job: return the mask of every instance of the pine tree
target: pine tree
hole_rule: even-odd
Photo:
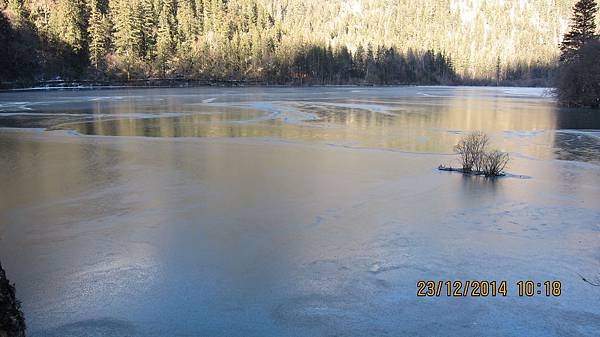
[[[129,81],[131,78],[131,73],[144,57],[144,32],[142,12],[138,2],[130,0],[113,0],[109,2],[111,18],[113,26],[113,30],[112,41],[115,47],[115,52],[117,59],[117,66],[124,69]]]
[[[136,42],[134,42],[140,38],[136,35],[136,31],[132,25],[133,21],[131,18],[134,14],[131,4],[129,0],[113,0],[109,2],[110,8],[111,18],[114,30],[112,39],[118,55],[127,56],[133,56]]]
[[[161,76],[165,76],[167,72],[167,67],[175,50],[175,42],[173,26],[174,19],[173,16],[172,3],[168,0],[163,3],[159,18],[157,37],[157,60],[161,75]]]
[[[366,70],[365,59],[365,51],[362,45],[359,45],[354,53],[353,58],[354,59],[353,66],[353,77],[363,79],[365,75]]]
[[[196,23],[197,29],[200,33],[204,31],[204,9],[205,5],[204,0],[194,0],[194,4]]]
[[[580,0],[573,6],[573,12],[572,23],[570,31],[565,35],[560,47],[561,51],[561,61],[568,61],[574,56],[576,51],[580,49],[587,41],[597,38],[596,32],[595,15],[598,9],[595,0]]]
[[[197,34],[197,26],[195,23],[195,15],[193,7],[193,3],[189,0],[179,0],[177,4],[177,17],[176,15],[177,23],[178,38],[179,49],[188,53],[190,49],[191,51],[191,46]]]
[[[141,0],[139,9],[141,15],[142,37],[142,53],[145,57],[146,60],[152,60],[156,53],[156,27],[158,20],[158,14],[155,6],[153,0]]]
[[[131,47],[136,60],[141,60],[145,57],[146,51],[145,28],[144,23],[145,17],[145,13],[142,1],[139,0],[135,1],[128,0],[130,1],[130,9],[129,22],[131,37]]]
[[[498,86],[500,82],[501,78],[501,61],[500,56],[497,57],[496,68],[496,74],[495,78],[496,82],[496,86]]]
[[[210,0],[210,5],[209,10],[204,14],[209,16],[209,29],[218,32],[223,32],[227,29],[225,17],[225,5],[223,0]]]
[[[573,21],[570,32],[566,34],[561,47],[561,61],[557,73],[555,86],[558,99],[562,105],[578,107],[600,107],[600,40],[596,34],[595,15],[598,9],[595,0],[579,0],[574,7]]]
[[[563,105],[574,107],[585,107],[600,108],[600,40],[593,39],[587,42],[577,52],[577,57],[575,57],[569,62],[562,62],[559,68],[557,76],[556,91],[559,102]]]
[[[202,14],[203,30],[205,33],[210,31],[213,30],[213,0],[205,0],[203,3],[203,10]]]
[[[177,10],[176,19],[177,23],[176,27],[177,31],[176,47],[177,51],[177,63],[178,71],[183,75],[188,75],[191,73],[194,62],[195,55],[193,52],[193,48],[195,40],[198,34],[198,27],[196,19],[193,0],[179,0],[177,3]]]
[[[109,24],[106,15],[102,13],[99,7],[99,0],[89,0],[89,8],[88,29],[87,29],[89,45],[89,56],[90,64],[98,71],[103,59],[107,52],[108,46],[108,42],[107,38],[109,31]]]
[[[374,57],[373,48],[371,44],[369,43],[367,47],[367,51],[366,52],[364,65],[365,67],[365,80],[371,82],[375,81],[376,71],[375,59]]]
[[[82,1],[78,0],[59,0],[51,14],[49,25],[54,37],[69,46],[73,52],[78,53],[82,51],[85,47],[87,42],[87,35],[85,23],[85,7]]]

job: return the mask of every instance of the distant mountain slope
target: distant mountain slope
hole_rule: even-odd
[[[411,48],[417,50],[432,49],[450,54],[459,73],[471,77],[494,76],[499,57],[502,68],[519,63],[552,63],[558,55],[558,45],[569,24],[572,6],[577,0],[286,0],[262,0],[266,7],[282,19],[284,30],[322,41],[346,45],[352,50],[358,44],[395,45],[404,50]]]
[[[572,7],[576,0],[0,0],[0,39],[5,57],[0,58],[0,81],[23,78],[106,78],[111,79],[162,78],[259,80],[280,82],[321,83],[449,83],[457,80],[489,82],[507,80],[547,79],[558,54],[558,46],[569,25]]]

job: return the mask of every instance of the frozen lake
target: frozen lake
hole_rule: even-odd
[[[543,89],[445,87],[321,87],[313,88],[229,88],[151,89],[0,93],[0,258],[22,301],[30,336],[441,336],[596,336],[600,335],[600,289],[581,280],[600,278],[600,114],[596,111],[558,109]],[[457,164],[451,149],[459,138],[473,129],[488,132],[495,146],[511,153],[510,177],[494,180],[436,171],[437,164]],[[507,297],[416,297],[418,280],[508,280]],[[517,280],[562,281],[561,297],[518,297]]]

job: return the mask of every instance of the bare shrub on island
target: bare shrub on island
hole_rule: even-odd
[[[482,167],[481,171],[485,176],[489,177],[500,176],[508,163],[510,159],[508,153],[502,152],[498,150],[493,150],[493,151],[485,153],[482,160]]]
[[[489,137],[484,133],[476,130],[460,140],[454,148],[455,151],[459,156],[462,166],[463,171],[467,172],[476,171],[481,171],[483,165],[484,155],[485,152],[489,143]]]
[[[509,154],[498,150],[488,150],[490,139],[486,134],[480,131],[475,131],[462,138],[454,147],[454,151],[459,155],[459,159],[462,166],[460,169],[440,165],[437,169],[445,171],[456,171],[468,174],[481,175],[488,177],[494,177],[504,175],[503,171],[507,165],[510,159]]]

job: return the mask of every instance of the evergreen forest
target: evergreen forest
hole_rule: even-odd
[[[8,83],[55,80],[121,80],[170,79],[220,81],[254,81],[264,83],[328,84],[366,83],[383,84],[494,84],[547,85],[561,53],[558,47],[568,29],[574,0],[495,1],[489,0],[422,0],[416,2],[404,0],[63,0],[0,0],[0,82]]]

